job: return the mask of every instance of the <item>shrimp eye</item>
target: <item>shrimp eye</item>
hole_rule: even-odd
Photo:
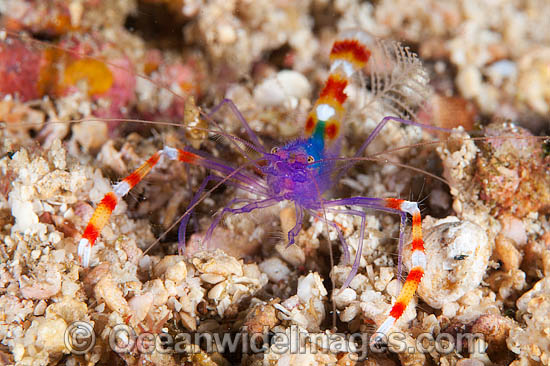
[[[307,157],[307,162],[311,164],[312,163],[315,161],[314,157],[310,155]]]
[[[275,154],[279,151],[279,147],[273,147],[271,150],[271,154]]]

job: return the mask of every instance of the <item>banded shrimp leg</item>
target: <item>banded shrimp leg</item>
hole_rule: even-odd
[[[165,157],[171,160],[177,160],[181,162],[196,165],[201,165],[208,161],[206,158],[185,150],[165,146],[164,148],[156,152],[145,162],[133,172],[118,183],[112,186],[112,191],[107,193],[99,203],[87,224],[78,246],[78,255],[81,262],[84,267],[88,267],[91,255],[91,250],[102,229],[107,223],[119,200],[128,194],[130,190],[138,184],[155,166],[160,161],[161,157]]]
[[[426,259],[424,251],[424,243],[422,237],[422,228],[421,215],[417,203],[395,198],[383,198],[351,197],[353,198],[342,199],[323,202],[323,207],[329,210],[336,205],[349,205],[393,213],[400,214],[400,227],[398,245],[398,279],[401,280],[403,251],[404,245],[404,232],[407,219],[406,213],[412,215],[412,267],[399,294],[386,319],[377,329],[374,336],[371,340],[371,344],[376,344],[380,342],[386,337],[389,330],[402,315],[413,297],[423,276],[426,263]],[[368,146],[375,138],[389,121],[394,121],[399,123],[452,134],[452,130],[420,123],[391,116],[385,116],[377,125],[360,147],[354,156],[356,158],[361,156]],[[365,226],[365,214],[356,210],[344,210],[340,212],[361,216],[360,238],[358,248],[351,271],[341,289],[347,287],[357,272],[359,266],[363,243]],[[353,161],[345,164],[342,170],[338,175],[339,179],[353,165]]]
[[[263,194],[266,188],[257,179],[242,169],[248,165],[255,165],[260,160],[251,160],[238,168],[233,168],[203,152],[194,150],[190,148],[178,149],[166,146],[154,154],[143,164],[120,182],[114,185],[112,191],[106,194],[96,208],[84,231],[78,246],[78,255],[83,266],[89,266],[91,250],[102,229],[108,221],[118,202],[122,198],[150,172],[162,157],[210,169],[228,175],[221,179],[218,185],[227,182],[231,185],[256,193]],[[240,148],[239,142],[260,153],[264,150],[263,146],[258,146],[240,138],[226,134],[220,131],[220,133],[227,137],[249,158],[245,151]],[[191,211],[200,201],[199,196],[195,194],[194,201],[182,217],[189,216]],[[259,141],[252,130],[248,127],[247,132],[252,139]],[[206,182],[201,188],[199,195],[206,188]]]
[[[387,116],[382,119],[370,133],[369,135],[351,159],[351,161],[347,163],[342,167],[340,172],[338,173],[336,181],[339,181],[347,171],[351,168],[364,152],[368,146],[377,136],[388,122],[393,121],[401,124],[418,127],[424,129],[452,134],[453,130],[435,126],[420,123],[392,116]],[[398,278],[402,280],[402,255],[404,243],[403,237],[404,229],[406,222],[406,217],[401,216],[401,220],[400,233],[398,247]]]
[[[354,206],[397,214],[401,215],[400,236],[399,241],[402,242],[404,233],[403,224],[406,219],[406,214],[412,215],[412,266],[395,303],[392,307],[384,322],[379,326],[375,333],[375,337],[371,338],[371,344],[375,344],[381,341],[386,337],[389,330],[402,315],[412,299],[423,276],[426,265],[426,261],[422,231],[421,215],[417,203],[393,198],[381,199],[383,198],[353,197],[352,198],[333,200],[323,202],[324,209],[328,212],[348,214],[361,217],[360,235],[357,251],[351,271],[341,289],[346,288],[354,277],[359,267],[362,251],[366,219],[366,214],[362,211],[351,209],[333,209],[337,206]]]

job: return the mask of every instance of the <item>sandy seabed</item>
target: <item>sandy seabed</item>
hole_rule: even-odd
[[[0,0],[0,121],[0,364],[259,365],[550,365],[550,208],[549,145],[544,139],[531,136],[549,134],[550,101],[550,5],[544,1],[459,2],[386,0],[377,2],[308,0],[300,1],[115,1],[83,0],[39,2]],[[360,161],[329,193],[329,197],[397,197],[421,201],[428,268],[415,298],[393,330],[400,336],[392,349],[365,354],[367,337],[382,323],[400,289],[397,266],[398,217],[369,211],[358,273],[346,289],[339,291],[352,267],[344,257],[337,230],[308,214],[294,245],[286,249],[286,236],[296,221],[294,205],[287,203],[247,215],[227,215],[214,232],[207,251],[200,244],[215,214],[237,196],[255,197],[232,187],[214,189],[197,207],[188,229],[186,256],[177,255],[177,229],[168,230],[184,211],[208,171],[164,160],[117,207],[93,248],[90,269],[80,266],[76,247],[94,208],[115,182],[126,176],[163,146],[192,146],[238,167],[247,161],[232,139],[192,128],[217,128],[212,121],[191,122],[201,109],[206,112],[223,99],[229,97],[269,149],[299,136],[308,113],[328,73],[330,47],[340,31],[357,27],[382,40],[373,57],[380,61],[349,87],[341,156],[352,156],[383,116],[396,115],[457,131],[448,136],[390,122],[366,152],[377,161]],[[357,254],[361,219],[343,214],[327,214],[343,234],[351,259]],[[241,337],[236,349],[210,347],[208,341],[178,343],[178,336],[196,334]],[[229,107],[215,113],[212,118],[226,134],[247,138],[241,124]],[[174,337],[169,346],[141,347],[148,335]],[[129,346],[121,327],[132,330],[141,341]],[[405,274],[412,258],[408,244],[403,256]],[[298,337],[304,348],[280,347]],[[470,347],[457,338],[477,334]],[[156,122],[150,124],[124,121],[130,118]],[[329,261],[331,247],[334,253],[334,267]],[[148,249],[167,230],[159,243]]]

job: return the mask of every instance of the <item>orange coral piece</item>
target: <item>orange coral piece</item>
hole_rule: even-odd
[[[107,92],[113,84],[114,78],[111,72],[105,63],[101,61],[93,59],[81,59],[69,64],[65,70],[62,85],[65,87],[75,86],[80,81],[85,80],[89,86],[88,95],[94,95],[101,94]]]

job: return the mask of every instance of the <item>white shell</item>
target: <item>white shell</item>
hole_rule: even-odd
[[[434,225],[424,230],[424,236],[426,260],[425,274],[418,288],[418,294],[426,303],[435,308],[439,309],[446,303],[455,301],[479,285],[488,266],[491,247],[486,231],[478,225],[469,221],[461,221],[452,217],[436,221]],[[410,243],[405,246],[404,257],[404,264],[411,269],[412,261]]]

